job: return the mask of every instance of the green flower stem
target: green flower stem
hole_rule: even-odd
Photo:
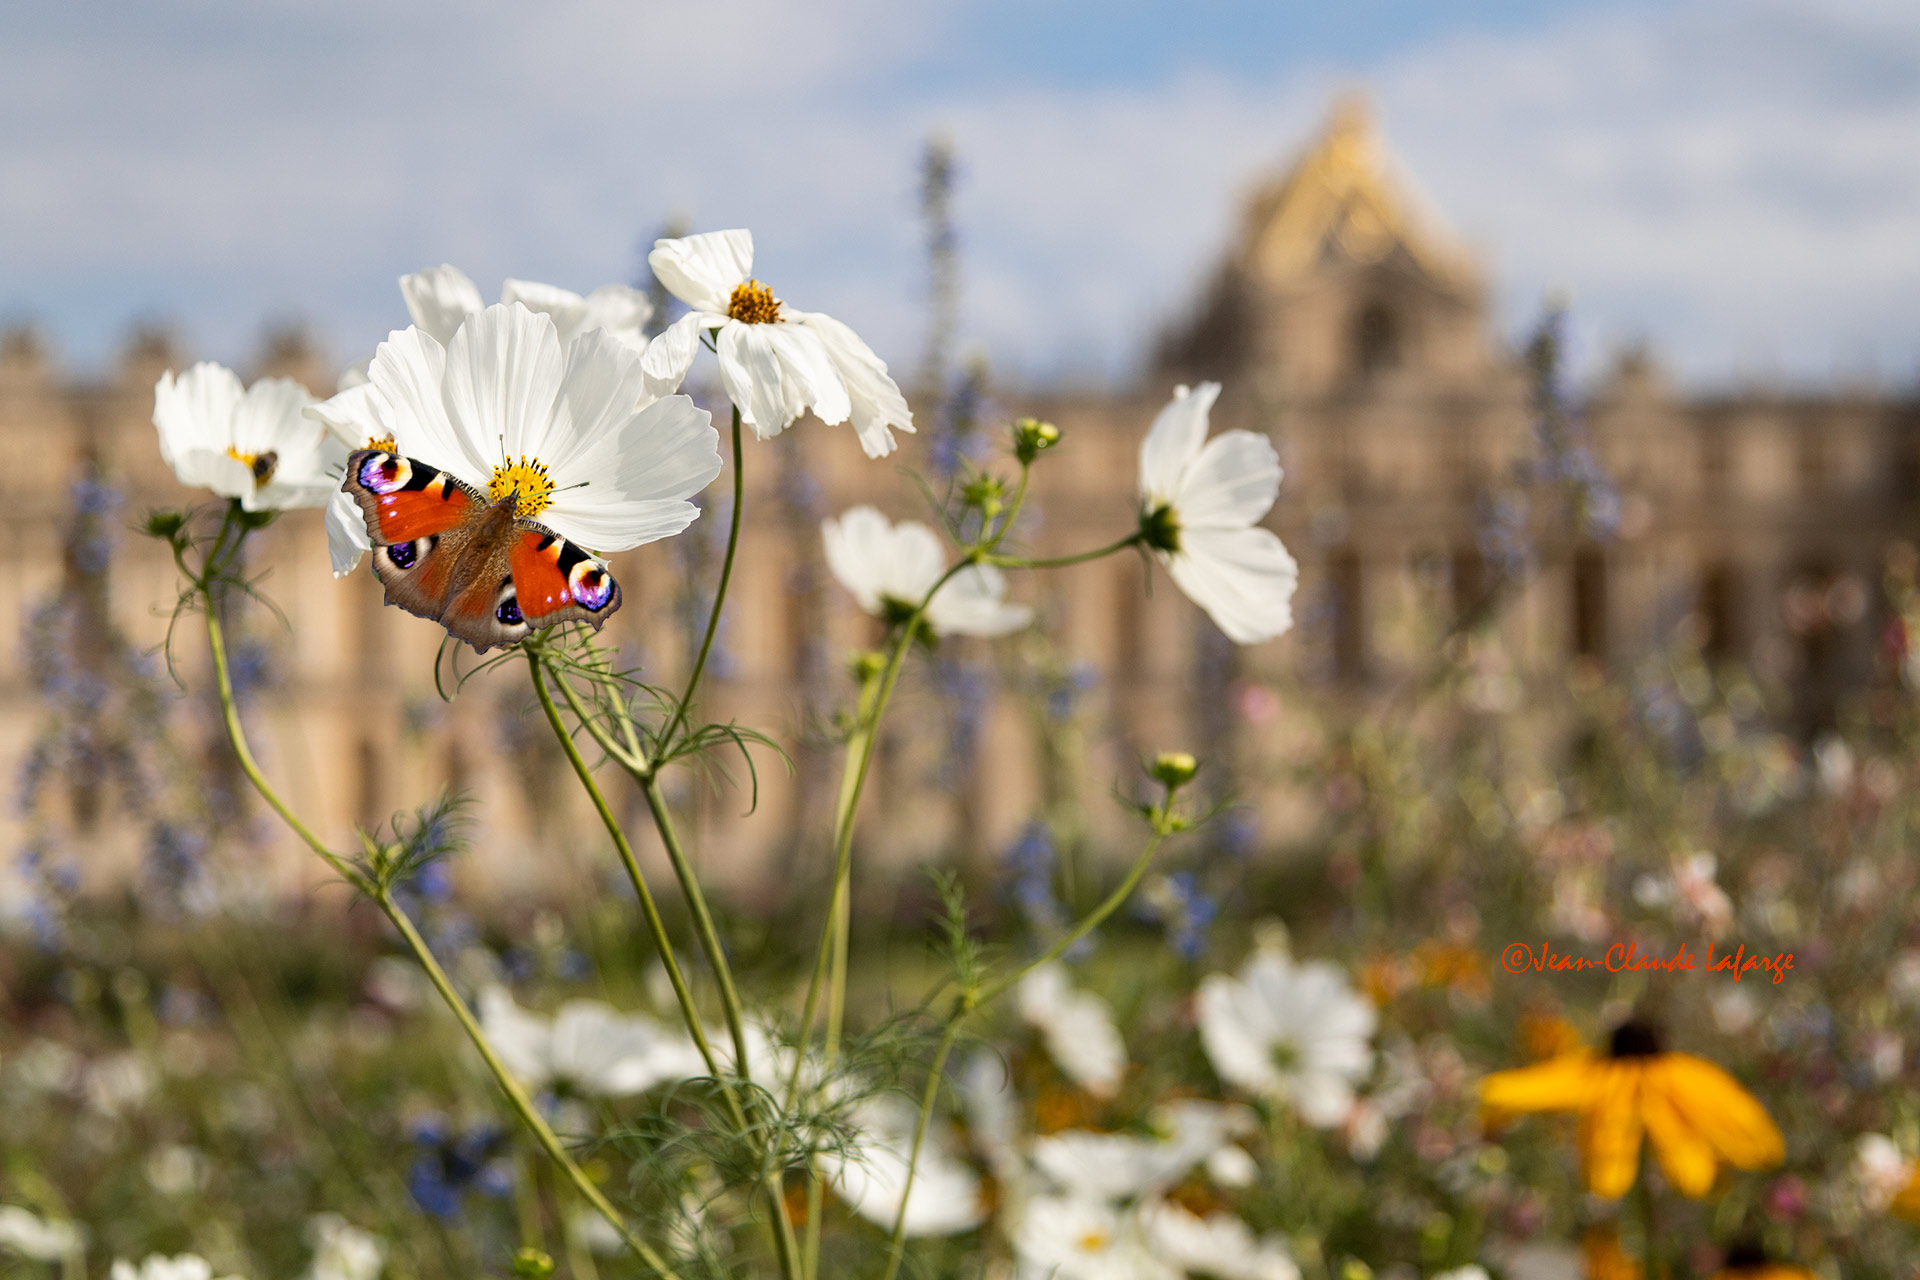
[[[985,562],[1002,568],[1021,569],[1039,569],[1065,567],[1092,561],[1125,550],[1142,542],[1143,536],[1138,530],[1116,541],[1089,551],[1051,558],[1026,558],[991,554],[985,557]]]
[[[731,437],[733,464],[733,498],[728,539],[724,554],[721,574],[707,627],[686,684],[675,710],[659,740],[660,749],[663,754],[670,750],[672,737],[684,723],[715,640],[735,561],[741,531],[744,505],[744,480],[741,411],[734,405],[731,417]]]
[[[627,838],[562,719],[543,678],[541,660],[536,650],[529,648],[528,655],[532,683],[538,699],[553,731],[609,834],[638,897],[644,917],[679,1004],[686,1025],[710,1072],[721,1086],[736,1124],[744,1127],[745,1117],[731,1083],[707,1037],[692,994],[679,966],[663,920]]]
[[[610,1223],[645,1264],[668,1280],[679,1280],[662,1256],[638,1236],[574,1160],[495,1053],[465,1002],[461,999],[409,917],[384,889],[375,894],[375,901],[402,936],[426,972],[432,985],[455,1015],[520,1118],[556,1165],[560,1167],[578,1192]]]
[[[464,1030],[516,1114],[548,1155],[587,1201],[611,1224],[645,1264],[668,1280],[678,1280],[677,1274],[657,1251],[639,1237],[573,1159],[495,1053],[486,1036],[406,913],[395,903],[386,889],[375,885],[343,859],[328,849],[283,801],[258,768],[237,713],[221,624],[209,576],[197,581],[206,606],[210,650],[228,738],[252,786],[297,836],[353,886],[372,898],[390,920]]]
[[[749,1130],[748,1118],[729,1074],[722,1071],[705,1033],[690,991],[676,961],[658,909],[625,834],[562,719],[545,682],[539,650],[528,649],[530,674],[540,704],[575,772],[612,839],[642,905],[642,909],[693,1038],[720,1089],[737,1130],[744,1134]],[[798,1248],[777,1172],[768,1171],[761,1181],[776,1220],[775,1240],[782,1276],[787,1280],[799,1280]],[[748,1065],[736,994],[728,1017],[735,1030],[736,1072],[744,1078]],[[677,858],[676,870],[685,863],[676,838],[668,845]],[[659,794],[649,778],[649,804],[653,805]],[[661,828],[664,839],[672,829],[670,822]],[[656,821],[664,811],[663,802],[656,811]],[[722,991],[731,991],[730,977]],[[563,693],[569,688],[562,678]],[[716,965],[716,973],[727,972]]]
[[[1043,953],[1014,972],[975,991],[963,992],[957,997],[937,1049],[921,1099],[900,1202],[891,1232],[889,1258],[883,1280],[895,1280],[904,1254],[906,1210],[916,1174],[918,1162],[947,1061],[965,1018],[975,1011],[997,999],[1037,967],[1056,959],[1118,909],[1132,894],[1168,835],[1178,828],[1171,814],[1171,793],[1163,804],[1148,814],[1155,831],[1121,884],[1098,906]]]
[[[958,1037],[961,1025],[971,1006],[964,994],[956,1003],[939,1043],[921,1099],[908,1159],[907,1171],[900,1202],[890,1234],[888,1262],[883,1280],[894,1280],[904,1257],[906,1214],[918,1162],[942,1080],[946,1062]]]
[[[660,789],[656,770],[630,751],[613,742],[595,716],[580,702],[577,694],[565,678],[555,672],[555,680],[575,717],[594,739],[640,785],[678,881],[687,900],[702,950],[716,979],[729,1032],[735,1048],[737,1075],[750,1077],[743,1005],[702,888],[681,841],[669,808]],[[533,658],[537,668],[541,659]]]

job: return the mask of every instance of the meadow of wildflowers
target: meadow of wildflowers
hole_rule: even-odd
[[[119,650],[87,577],[119,516],[98,477],[76,490],[67,585],[29,623],[50,729],[30,752],[24,790],[109,775],[151,827],[149,866],[125,898],[81,897],[57,831],[24,852],[38,891],[27,927],[0,952],[0,1267],[10,1273],[171,1280],[290,1276],[967,1276],[1073,1280],[1910,1275],[1920,1244],[1920,1110],[1912,1100],[1920,938],[1912,923],[1920,739],[1906,639],[1920,614],[1912,550],[1885,565],[1893,619],[1874,686],[1810,749],[1780,735],[1780,691],[1686,643],[1615,673],[1577,664],[1548,686],[1498,698],[1500,612],[1542,559],[1611,529],[1614,497],[1557,385],[1554,322],[1535,341],[1537,447],[1488,512],[1485,597],[1435,634],[1428,671],[1363,717],[1332,710],[1303,688],[1238,681],[1227,717],[1257,704],[1289,725],[1221,761],[1166,742],[1122,788],[1137,836],[1106,883],[1065,873],[1060,815],[1036,814],[987,886],[929,867],[935,909],[898,939],[854,917],[855,829],[881,728],[904,680],[934,688],[965,733],[986,677],[943,650],[946,637],[1016,638],[1036,624],[1017,583],[1114,556],[1138,555],[1242,646],[1288,631],[1299,570],[1263,521],[1284,490],[1273,444],[1208,422],[1218,385],[1176,388],[1141,443],[1135,491],[1114,493],[1115,540],[1044,560],[1023,545],[1031,477],[1061,441],[1043,420],[986,421],[971,373],[949,407],[996,448],[957,450],[950,422],[929,431],[947,499],[918,522],[794,494],[771,516],[743,503],[742,469],[774,434],[851,430],[872,459],[904,452],[917,425],[888,370],[846,323],[792,307],[752,275],[752,237],[736,231],[660,239],[651,266],[686,314],[648,339],[648,297],[614,285],[586,296],[516,280],[492,306],[452,267],[402,282],[415,325],[391,335],[333,399],[201,364],[156,387],[157,448],[206,505],[141,515],[172,552],[181,586],[167,655]],[[469,909],[448,893],[447,861],[486,855],[456,796],[417,796],[415,811],[340,848],[316,836],[248,748],[246,707],[257,682],[233,620],[271,604],[248,538],[291,507],[323,507],[335,572],[373,572],[418,623],[525,675],[531,731],[550,732],[594,809],[622,896]],[[796,928],[716,911],[662,779],[709,756],[779,751],[773,728],[703,720],[701,681],[718,659],[741,528],[798,512],[884,643],[846,658],[824,891]],[[684,686],[662,689],[595,637],[622,594],[601,552],[683,538],[685,616],[697,655]],[[214,890],[203,845],[268,820],[286,825],[344,886],[305,912]],[[208,701],[226,736],[196,823],[167,811],[166,660],[189,650],[210,656]],[[1008,648],[1044,734],[1072,735],[1086,678],[1070,653]],[[1274,785],[1313,792],[1318,822],[1285,848],[1265,845],[1234,798]],[[640,795],[673,872],[649,881],[611,798]],[[728,407],[719,423],[681,389],[704,347]],[[731,461],[732,498],[706,492]]]

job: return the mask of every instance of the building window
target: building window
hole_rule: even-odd
[[[1346,683],[1357,683],[1364,679],[1367,667],[1363,569],[1359,555],[1351,549],[1334,551],[1329,560],[1328,578],[1332,599],[1332,641],[1334,670],[1337,678]]]
[[[1355,325],[1353,340],[1353,364],[1356,375],[1362,380],[1368,380],[1396,366],[1400,359],[1398,327],[1392,314],[1383,304],[1373,303],[1360,312]]]
[[[1470,547],[1456,550],[1452,555],[1450,581],[1454,620],[1457,625],[1469,622],[1474,611],[1483,605],[1488,588],[1488,574],[1484,558],[1478,549]]]
[[[1572,651],[1577,656],[1604,661],[1607,647],[1607,587],[1605,558],[1598,549],[1584,548],[1575,553],[1572,564]]]
[[[1802,423],[1797,434],[1797,461],[1800,486],[1803,496],[1817,499],[1824,494],[1828,486],[1828,467],[1827,444],[1824,434],[1817,423]]]
[[[1708,568],[1701,579],[1698,595],[1698,611],[1703,629],[1702,650],[1708,658],[1718,661],[1732,659],[1738,655],[1742,642],[1738,625],[1739,591],[1735,571],[1730,565],[1718,564]]]

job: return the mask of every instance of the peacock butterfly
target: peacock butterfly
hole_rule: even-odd
[[[622,594],[606,563],[536,521],[518,517],[516,492],[496,500],[446,472],[390,451],[366,448],[349,456],[342,488],[356,499],[365,519],[374,571],[386,590],[387,603],[442,624],[452,635],[483,653],[493,646],[513,644],[534,630],[579,618],[597,629],[621,606]]]

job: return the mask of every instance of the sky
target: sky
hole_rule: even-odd
[[[246,366],[269,324],[302,323],[344,365],[407,320],[395,283],[400,273],[452,261],[493,293],[508,275],[585,289],[641,273],[646,243],[676,215],[697,229],[752,228],[758,275],[791,303],[847,320],[903,373],[919,359],[928,311],[915,168],[929,136],[948,137],[958,155],[962,341],[1010,384],[1124,383],[1158,333],[1192,309],[1250,188],[1285,166],[1318,130],[1335,93],[1364,87],[1404,172],[1487,264],[1499,336],[1515,342],[1551,292],[1570,295],[1581,368],[1596,372],[1619,350],[1642,343],[1685,385],[1913,385],[1920,354],[1920,7],[1909,0],[1357,0],[1337,5],[1283,0],[808,0],[709,0],[696,6],[625,0],[171,0],[12,0],[0,10],[0,323],[34,323],[70,370],[104,367],[138,321],[172,324],[188,353]]]

